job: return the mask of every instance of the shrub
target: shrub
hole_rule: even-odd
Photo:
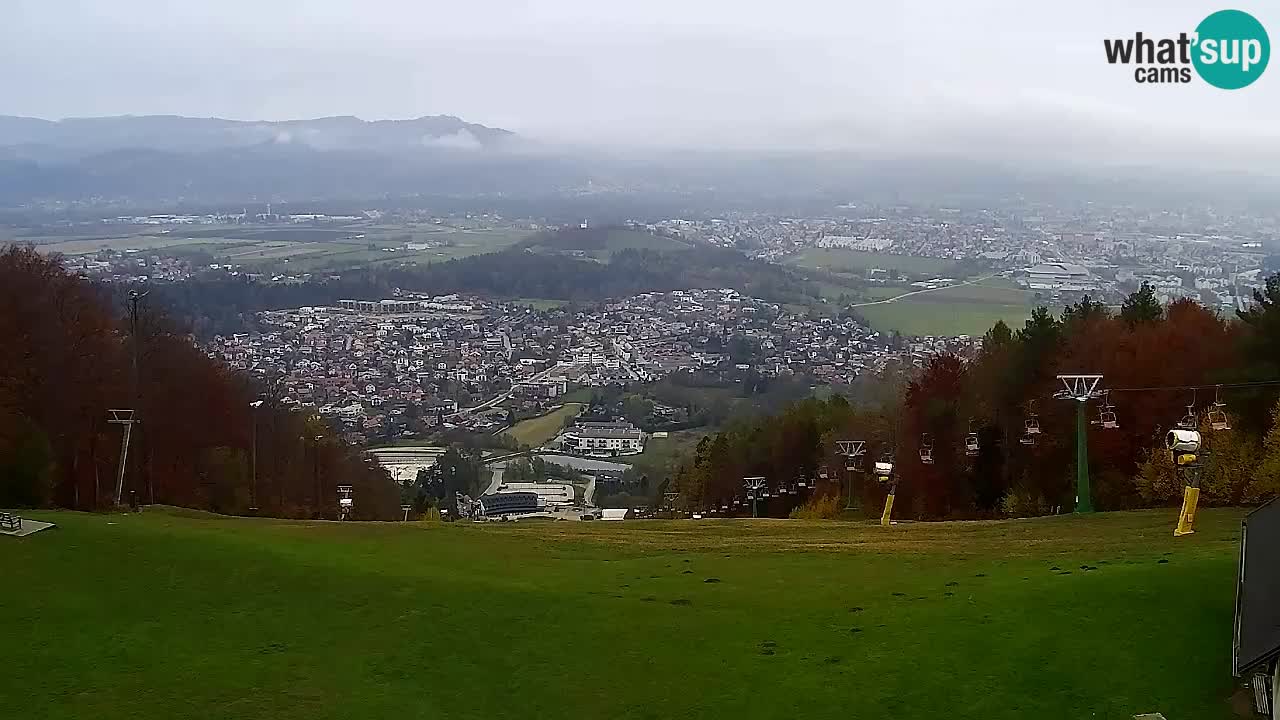
[[[789,517],[793,519],[833,519],[839,517],[843,509],[841,505],[839,496],[832,494],[812,497],[808,501],[792,510]]]
[[[1027,517],[1052,514],[1052,507],[1042,494],[1037,491],[1021,487],[1015,487],[1008,491],[1000,501],[1001,513],[1016,517]]]

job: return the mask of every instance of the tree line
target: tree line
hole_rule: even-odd
[[[796,402],[777,415],[740,422],[704,440],[672,477],[682,503],[693,510],[730,505],[744,496],[743,476],[765,475],[772,493],[763,508],[772,515],[786,515],[804,501],[850,493],[877,508],[886,489],[863,471],[874,460],[893,461],[898,484],[896,514],[908,518],[949,518],[1047,514],[1075,507],[1076,402],[1054,398],[1059,374],[1102,374],[1101,388],[1113,391],[1088,403],[1088,464],[1095,507],[1121,509],[1177,503],[1183,486],[1163,447],[1163,434],[1191,411],[1203,428],[1206,448],[1201,497],[1208,504],[1255,504],[1280,493],[1280,386],[1264,383],[1280,379],[1280,275],[1274,275],[1256,292],[1251,307],[1228,319],[1192,301],[1180,300],[1163,307],[1147,285],[1130,296],[1117,313],[1086,296],[1056,316],[1041,306],[1016,332],[1002,321],[993,325],[972,357],[946,353],[928,358],[879,406],[852,405],[842,396]],[[835,442],[844,439],[865,441],[866,453],[851,473]],[[1212,429],[1207,411],[1223,411],[1231,428]],[[1119,426],[1107,429],[1100,422],[1105,401]],[[802,482],[817,489],[782,493]],[[1029,420],[1042,432],[1027,433]]]
[[[113,506],[123,427],[109,422],[108,410],[124,408],[136,411],[121,498],[241,514],[253,512],[270,516],[334,518],[337,514],[337,485],[353,486],[356,519],[393,519],[398,515],[399,491],[384,472],[313,415],[282,405],[276,387],[250,378],[203,354],[144,296],[134,317],[105,289],[64,271],[56,257],[43,257],[30,248],[9,246],[0,255],[0,397],[0,506],[54,506],[84,510],[104,509]]]

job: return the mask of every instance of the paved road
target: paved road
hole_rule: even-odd
[[[490,484],[483,494],[494,494],[502,483],[504,473],[507,466],[507,461],[500,461],[488,466],[492,472]]]

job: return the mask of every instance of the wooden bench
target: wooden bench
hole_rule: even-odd
[[[17,532],[21,530],[21,517],[7,512],[0,512],[0,531],[8,531]]]

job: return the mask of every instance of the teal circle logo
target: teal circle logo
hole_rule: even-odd
[[[1203,80],[1218,88],[1232,90],[1248,86],[1261,76],[1269,61],[1269,38],[1262,24],[1251,15],[1239,10],[1222,10],[1209,15],[1196,28],[1197,37],[1192,59],[1195,69]]]

